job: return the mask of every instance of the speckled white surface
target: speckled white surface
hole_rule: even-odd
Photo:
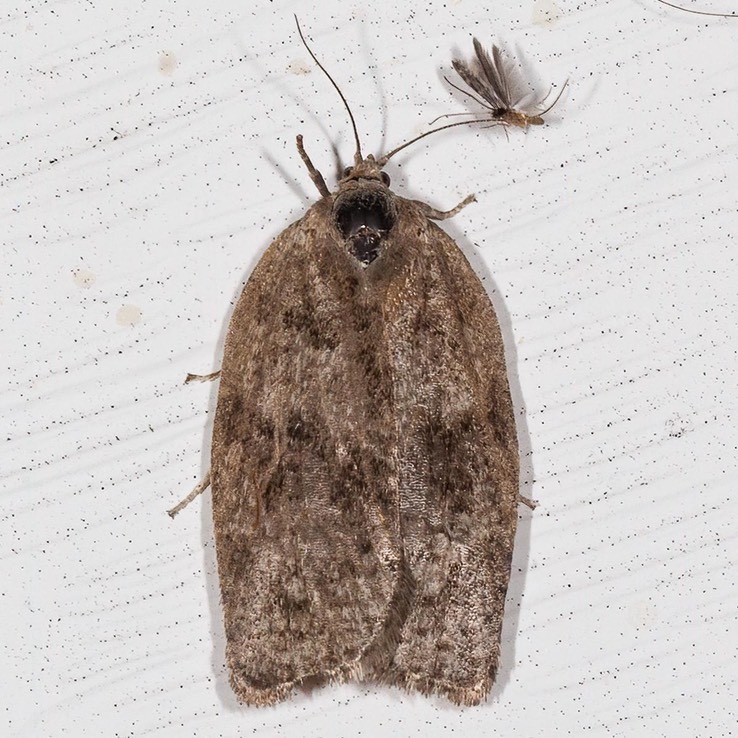
[[[310,10],[295,2],[221,2],[209,8],[193,0],[160,0],[137,4],[72,1],[5,4],[0,12],[1,259],[0,326],[4,361],[0,632],[2,734],[16,736],[560,736],[728,736],[736,726],[738,525],[732,499],[738,480],[737,353],[738,21],[685,15],[649,0],[526,2],[516,9],[473,0],[388,4],[376,13],[363,2],[326,0]],[[521,132],[457,130],[408,150],[388,167],[396,191],[447,208],[473,190],[480,200],[446,225],[494,294],[508,345],[530,493],[541,503],[534,515],[523,511],[508,605],[501,676],[488,705],[461,710],[435,700],[362,685],[333,686],[267,710],[238,707],[227,684],[207,493],[173,522],[164,511],[185,494],[205,470],[216,386],[181,385],[185,373],[217,369],[231,303],[262,250],[317,197],[293,145],[297,132],[327,179],[333,183],[332,142],[347,160],[353,151],[344,110],[295,37],[293,10],[353,105],[367,150],[385,150],[424,128],[436,115],[466,108],[444,84],[452,52],[469,53],[471,35],[502,40],[523,59],[539,91],[570,78],[570,90],[542,128]]]

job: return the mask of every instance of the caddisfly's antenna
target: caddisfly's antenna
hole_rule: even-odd
[[[716,17],[734,18],[738,18],[737,14],[731,14],[712,12],[695,10],[669,2],[666,0],[657,0],[662,4],[684,12],[700,15]]]
[[[563,93],[567,87],[569,82],[568,77],[564,82],[561,89],[556,97],[552,103],[546,108],[538,113],[537,112],[537,116],[542,117],[552,109],[557,104]],[[544,97],[541,102],[546,99]]]

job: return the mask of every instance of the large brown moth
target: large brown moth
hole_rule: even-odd
[[[210,475],[192,495],[212,482],[214,528],[231,685],[241,702],[267,706],[288,697],[294,687],[363,678],[445,697],[458,704],[473,705],[485,699],[495,678],[517,518],[519,463],[516,429],[499,324],[482,284],[453,240],[432,221],[451,217],[474,199],[473,195],[445,213],[393,193],[383,166],[407,143],[378,158],[363,156],[353,115],[339,90],[350,116],[356,143],[354,161],[331,193],[297,137],[298,149],[321,198],[271,244],[253,271],[235,308],[226,337],[213,432]]]

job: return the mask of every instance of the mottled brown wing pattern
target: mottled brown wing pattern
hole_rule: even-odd
[[[392,348],[395,414],[399,444],[400,527],[406,565],[409,570],[408,609],[398,639],[399,643],[384,676],[388,681],[427,693],[438,692],[461,704],[475,704],[486,697],[496,672],[502,619],[516,525],[519,463],[516,430],[499,325],[488,297],[465,257],[447,234],[427,219],[407,200],[397,208],[400,216],[391,240],[404,251],[406,264],[384,296],[385,335]]]
[[[262,257],[238,301],[226,340],[213,437],[212,458],[213,514],[231,683],[240,700],[252,704],[269,704],[285,697],[295,683],[360,676],[362,658],[370,646],[381,640],[399,581],[400,551],[394,428],[376,421],[391,414],[392,386],[387,380],[388,360],[372,349],[371,335],[381,330],[381,314],[367,302],[360,267],[346,253],[342,245],[316,228],[329,214],[330,202],[323,200],[312,207],[301,221],[286,230]]]
[[[364,267],[350,254],[331,217],[334,197],[324,198],[273,244],[261,260],[238,302],[226,342],[212,450],[214,524],[232,684],[241,701],[267,705],[285,697],[297,683],[365,677],[428,693],[441,693],[458,704],[476,704],[485,697],[495,676],[516,519],[518,483],[517,439],[499,325],[484,289],[456,244],[427,218],[422,205],[388,194],[393,225],[381,239],[381,256]],[[361,185],[351,207],[358,213],[377,202],[376,186]]]

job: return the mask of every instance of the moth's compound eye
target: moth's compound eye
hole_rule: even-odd
[[[390,176],[383,171],[380,174],[382,182],[387,186],[389,187],[391,180],[390,181]]]
[[[353,167],[346,167],[343,171],[343,175],[342,175],[344,178],[350,175],[353,170]]]

